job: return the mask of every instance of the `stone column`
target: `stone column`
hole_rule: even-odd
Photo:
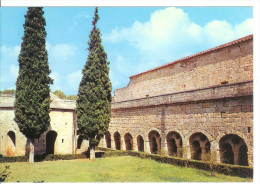
[[[111,136],[111,149],[116,149],[114,137]]]
[[[204,154],[206,154],[206,147],[204,146],[200,146],[202,152],[202,156]]]
[[[180,150],[183,148],[181,146],[177,145],[177,157],[183,158],[181,157],[183,157],[182,152],[184,151]]]
[[[133,138],[133,149],[134,151],[138,151],[138,149],[137,140]]]
[[[237,145],[233,145],[234,161],[234,165],[239,165],[239,146]]]
[[[165,145],[160,149],[164,149],[164,150],[167,156],[168,154],[169,156],[168,149],[168,144],[166,139],[162,144]]]
[[[121,150],[126,150],[126,147],[124,138],[121,137]]]
[[[211,142],[211,153],[213,154],[214,151],[216,155],[215,154],[216,160],[216,162],[220,163],[220,153],[219,146],[218,142],[214,140],[214,141]]]
[[[144,141],[144,151],[148,153],[151,153],[150,148],[150,144],[149,139],[148,141]]]

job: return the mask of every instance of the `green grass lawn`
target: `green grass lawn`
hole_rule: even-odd
[[[156,162],[156,161],[127,156],[122,157],[118,157],[100,158],[90,162],[88,159],[63,161],[49,161],[30,164],[31,163],[0,163],[0,171],[4,170],[6,165],[10,165],[11,174],[7,181],[8,182],[42,182],[40,181],[49,182],[244,182],[248,182],[253,180],[219,174],[214,177],[210,176],[210,172],[206,171],[189,168],[184,168]]]

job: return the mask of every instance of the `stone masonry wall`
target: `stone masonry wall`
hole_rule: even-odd
[[[247,161],[249,165],[253,166],[253,34],[215,48],[176,61],[130,77],[130,81],[127,87],[115,90],[112,105],[112,116],[109,128],[109,132],[111,136],[111,147],[115,149],[119,144],[114,135],[120,134],[120,149],[126,150],[133,143],[133,150],[139,150],[137,139],[141,135],[144,141],[144,151],[151,153],[152,147],[157,144],[159,150],[160,148],[168,153],[169,143],[166,138],[170,135],[180,135],[184,152],[181,157],[191,159],[193,154],[190,143],[199,139],[196,135],[205,135],[210,145],[210,151],[217,151],[217,160],[221,162],[223,151],[221,147],[224,144],[231,143],[234,156],[234,164],[238,164],[244,162],[243,157],[248,157]],[[206,151],[206,143],[203,136],[199,142],[202,153]],[[106,138],[100,142],[105,146],[110,139]],[[152,135],[150,133],[155,131],[159,133],[160,139],[156,133]],[[181,145],[178,143],[176,142],[177,147]],[[175,137],[175,141],[180,139]],[[125,137],[126,133],[128,138]]]
[[[133,137],[133,146],[134,150],[137,150],[137,136],[140,135],[144,138],[145,144],[145,151],[150,153],[149,146],[148,133],[152,130],[156,130],[162,138],[162,147],[167,150],[167,146],[163,145],[166,144],[166,137],[169,132],[174,131],[181,135],[183,142],[183,146],[187,148],[186,158],[190,158],[189,147],[190,149],[189,140],[190,136],[195,133],[198,132],[205,134],[211,143],[211,149],[219,152],[219,141],[224,135],[231,134],[235,134],[243,138],[248,148],[249,165],[253,165],[253,101],[252,96],[245,96],[247,97],[230,98],[206,101],[179,103],[173,104],[131,108],[123,109],[112,109],[112,117],[109,129],[111,136],[112,148],[114,145],[114,141],[113,134],[118,131],[121,135],[122,149],[125,149],[124,140],[124,135],[129,132]]]
[[[54,154],[70,154],[75,153],[76,138],[75,135],[75,119],[73,114],[76,113],[72,110],[65,110],[51,109],[50,116],[51,120],[49,129],[41,135],[40,139],[35,141],[35,154],[41,154],[45,153],[46,149],[46,135],[48,131],[52,130],[57,132],[57,137],[55,143],[54,149]],[[13,108],[1,108],[0,115],[0,154],[12,156],[26,155],[25,154],[26,137],[19,131],[18,125],[14,122],[14,112]],[[13,131],[15,134],[16,145],[13,145],[8,135],[7,135],[9,131]]]
[[[157,69],[146,72],[130,77],[130,81],[127,87],[115,90],[114,95],[114,101],[116,102],[142,98],[184,91],[203,88],[216,85],[223,83],[229,83],[229,84],[248,81],[253,81],[253,40],[249,38],[249,40],[219,49],[217,49],[211,52],[186,59],[185,58],[163,67],[159,67]]]

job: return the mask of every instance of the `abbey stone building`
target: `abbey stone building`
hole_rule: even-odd
[[[115,90],[112,103],[112,115],[108,132],[100,142],[100,146],[120,150],[132,150],[157,154],[164,152],[171,156],[200,160],[202,154],[214,152],[217,154],[217,161],[237,165],[253,165],[253,34],[225,44],[172,62],[130,77],[130,82],[126,87]],[[35,150],[36,154],[49,153],[59,154],[74,153],[80,153],[87,150],[88,146],[87,141],[83,140],[77,131],[75,108],[75,101],[62,100],[52,94],[51,113],[50,111],[51,123],[49,129],[36,142]],[[0,154],[7,155],[24,155],[26,139],[14,121],[14,97],[2,94],[0,104]]]

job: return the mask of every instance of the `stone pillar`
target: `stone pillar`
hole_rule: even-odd
[[[133,149],[134,151],[138,151],[138,149],[137,140],[133,138]]]
[[[219,146],[218,142],[214,140],[214,141],[211,142],[211,151],[212,155],[214,151],[215,152],[216,162],[220,163],[221,158],[220,157],[220,153]]]
[[[234,161],[234,165],[239,165],[239,146],[237,145],[233,145]]]
[[[206,147],[204,146],[200,146],[202,152],[202,156],[204,154],[206,154]]]
[[[183,156],[182,151],[183,153],[182,148],[182,147],[178,145],[177,146],[177,157],[178,157],[182,158]]]
[[[190,148],[189,141],[188,137],[186,140],[184,136],[183,141],[183,158],[186,159],[191,159],[191,153]]]
[[[164,149],[165,153],[167,154],[165,155],[169,155],[168,150],[168,144],[166,139],[162,144],[165,145],[161,148]]]
[[[114,137],[111,136],[111,149],[116,149]]]
[[[126,147],[124,138],[121,137],[121,150],[126,150]]]
[[[150,146],[150,144],[149,139],[148,141],[144,141],[144,151],[148,153],[151,153]]]

